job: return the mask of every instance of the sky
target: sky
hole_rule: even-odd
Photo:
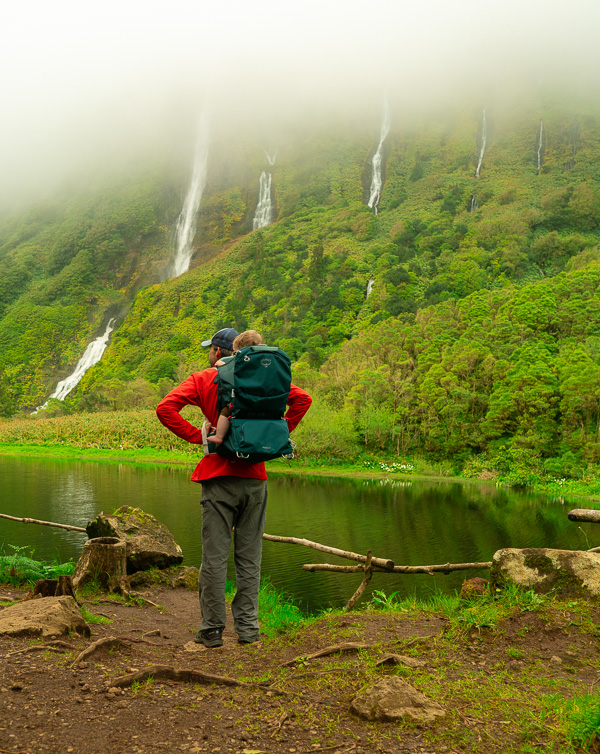
[[[351,102],[378,107],[385,89],[409,104],[439,96],[454,97],[475,84],[492,86],[503,80],[548,80],[560,76],[580,82],[588,76],[595,87],[599,61],[600,4],[595,0],[451,0],[301,0],[123,0],[94,3],[84,0],[22,0],[0,7],[0,91],[2,106],[0,150],[0,205],[57,185],[71,170],[93,170],[96,163],[124,160],[161,142],[185,142],[200,105],[209,99],[230,121],[249,113],[285,112],[295,118],[315,107],[342,108]]]

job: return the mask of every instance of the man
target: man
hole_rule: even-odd
[[[264,463],[250,463],[241,459],[231,459],[215,454],[205,455],[193,472],[191,480],[202,483],[202,560],[199,579],[199,592],[202,621],[195,640],[210,648],[222,646],[226,615],[225,604],[225,587],[227,564],[233,530],[236,579],[236,594],[232,603],[234,626],[240,644],[251,644],[259,640],[258,603],[262,541],[265,526],[267,497],[267,477]],[[219,415],[218,409],[217,370],[214,366],[219,359],[231,354],[234,338],[239,334],[232,328],[225,328],[201,345],[210,346],[209,357],[210,368],[194,373],[164,398],[157,407],[157,415],[162,424],[178,436],[192,443],[203,444],[202,431],[181,417],[180,412],[185,405],[199,406],[210,425],[216,426]],[[311,405],[312,399],[305,391],[292,384],[287,402],[288,408],[285,416],[290,432],[295,428]]]

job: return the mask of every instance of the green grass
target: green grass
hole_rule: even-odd
[[[292,634],[306,623],[307,619],[290,596],[272,586],[264,577],[261,581],[259,596],[259,616],[261,632],[269,639],[282,634]],[[235,594],[235,587],[232,581],[228,580],[226,584],[226,600],[230,603]]]
[[[402,599],[396,599],[396,593],[388,595],[380,591],[375,591],[367,609],[403,613],[410,613],[420,611],[444,616],[448,621],[448,631],[450,635],[458,636],[470,633],[474,630],[478,632],[485,628],[495,629],[500,622],[516,612],[535,612],[552,603],[551,597],[539,595],[531,590],[524,590],[514,585],[509,585],[504,589],[495,593],[483,595],[475,599],[467,601],[460,598],[458,594],[448,594],[437,591],[427,598],[419,599],[412,595]]]

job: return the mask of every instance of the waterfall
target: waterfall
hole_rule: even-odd
[[[576,121],[570,129],[569,128],[568,138],[571,148],[571,157],[569,161],[564,164],[564,169],[569,170],[573,169],[575,165],[575,157],[577,153],[578,148],[579,130],[579,125]]]
[[[537,173],[539,175],[542,165],[543,161],[544,147],[544,131],[543,120],[540,120],[540,128],[538,136],[538,141],[536,153]]]
[[[477,210],[479,207],[477,200],[477,195],[473,194],[471,198],[469,209],[470,214],[471,213]]]
[[[88,344],[82,356],[78,362],[73,373],[63,380],[59,382],[56,388],[45,403],[36,409],[33,413],[37,413],[38,410],[45,408],[51,398],[63,401],[66,397],[76,386],[80,382],[87,370],[97,363],[101,358],[108,344],[110,336],[115,326],[116,318],[112,317],[109,321],[103,334]]]
[[[366,297],[369,298],[367,297],[371,294],[373,287],[373,285],[375,281],[374,279],[369,279],[366,292]]]
[[[178,218],[176,230],[175,255],[167,278],[176,277],[188,271],[193,251],[192,245],[196,231],[196,216],[206,182],[210,134],[207,114],[204,110],[200,117],[199,122],[191,181],[184,203],[183,208]]]
[[[265,151],[265,155],[266,153],[267,160],[270,166],[274,166],[277,154],[277,152],[274,153],[273,157],[270,156],[266,150]]]
[[[373,167],[368,206],[373,209],[376,215],[378,211],[378,205],[381,197],[382,185],[382,172],[383,150],[383,145],[391,126],[391,120],[389,106],[386,98],[384,104],[379,144],[375,154],[372,159],[372,165]]]
[[[481,135],[481,145],[477,167],[475,175],[476,179],[480,177],[480,171],[484,154],[485,153],[487,138],[487,129],[486,110],[484,107],[482,116]]]

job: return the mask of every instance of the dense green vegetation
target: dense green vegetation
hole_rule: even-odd
[[[206,363],[199,341],[223,325],[258,328],[270,343],[286,348],[295,361],[295,380],[312,392],[316,402],[296,435],[305,457],[351,459],[362,453],[392,458],[426,457],[449,464],[454,473],[496,472],[515,482],[590,478],[600,461],[600,298],[600,230],[600,111],[583,102],[562,102],[545,94],[509,108],[499,101],[487,108],[489,135],[480,178],[475,178],[480,110],[471,106],[394,125],[386,143],[385,184],[377,216],[365,204],[376,132],[342,123],[290,133],[272,169],[277,219],[271,226],[251,233],[262,151],[252,145],[217,143],[211,157],[212,170],[200,210],[193,268],[179,279],[158,282],[171,253],[171,236],[181,201],[167,173],[93,190],[3,221],[0,232],[0,414],[8,417],[38,406],[72,366],[110,313],[124,317],[100,363],[90,371],[64,403],[52,402],[44,414],[149,409],[178,381]],[[545,128],[541,171],[537,169],[537,139],[541,117]]]

